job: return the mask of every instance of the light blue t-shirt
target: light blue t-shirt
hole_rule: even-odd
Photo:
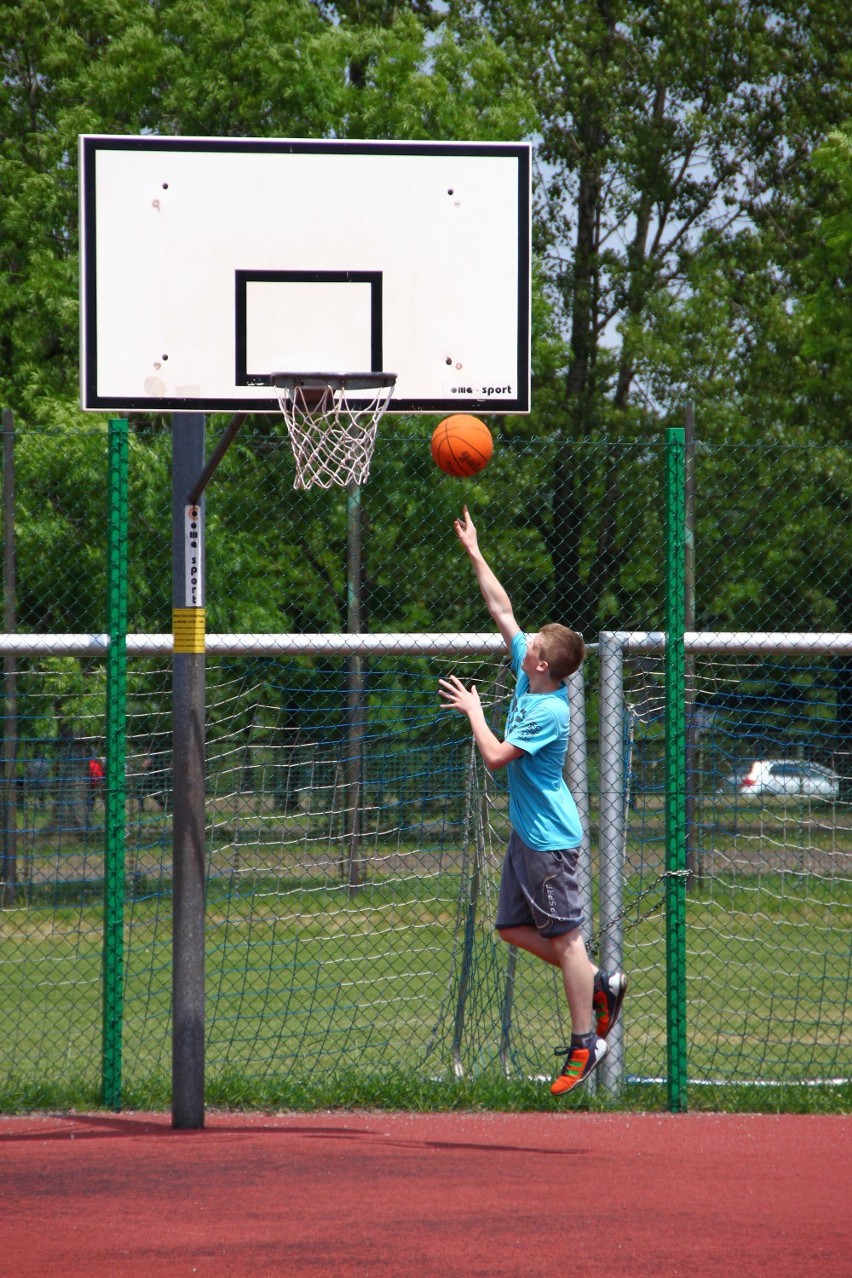
[[[559,850],[578,846],[582,838],[582,830],[576,805],[562,775],[568,745],[570,716],[567,689],[563,685],[554,692],[536,693],[529,692],[529,679],[521,667],[527,646],[526,636],[521,632],[512,639],[511,666],[517,677],[515,691],[508,715],[505,740],[525,752],[507,766],[510,822],[523,841],[534,850]]]

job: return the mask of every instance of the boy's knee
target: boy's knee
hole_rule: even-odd
[[[504,943],[517,946],[520,942],[519,929],[515,927],[496,927],[497,934]]]
[[[552,943],[558,954],[564,953],[581,948],[585,951],[585,942],[580,928],[575,928],[567,932],[559,933],[551,938]]]

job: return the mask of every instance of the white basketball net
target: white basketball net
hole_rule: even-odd
[[[272,374],[272,382],[288,431],[296,468],[295,489],[306,489],[316,485],[325,489],[335,485],[364,484],[368,479],[378,425],[391,399],[396,379],[393,374],[327,374],[306,375]],[[349,393],[359,396],[355,403],[349,402]]]

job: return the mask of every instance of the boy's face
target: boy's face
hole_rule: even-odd
[[[521,669],[526,673],[529,679],[537,670],[543,659],[540,650],[540,637],[539,633],[527,635],[527,644],[526,651],[522,660]]]

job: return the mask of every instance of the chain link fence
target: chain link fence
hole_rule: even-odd
[[[576,442],[528,438],[517,424],[495,423],[495,459],[476,480],[451,480],[431,464],[428,421],[384,420],[368,485],[357,491],[293,491],[293,462],[276,420],[253,418],[232,446],[207,492],[206,993],[207,1073],[248,1101],[263,1081],[333,1070],[451,1076],[493,1069],[524,1076],[548,1075],[565,1030],[563,997],[552,971],[495,941],[492,922],[507,819],[503,781],[480,768],[463,720],[438,709],[437,677],[451,670],[476,684],[499,731],[512,684],[451,521],[467,502],[486,553],[527,629],[556,618],[583,631],[591,650],[571,705],[587,746],[571,779],[589,826],[584,858],[592,947],[622,961],[632,980],[614,1059],[622,1079],[663,1079],[667,1073],[665,662],[658,647],[629,638],[665,629],[664,441]],[[758,443],[690,447],[686,627],[691,633],[810,634],[812,647],[686,651],[686,1066],[691,1082],[812,1083],[848,1079],[852,822],[852,653],[819,640],[846,631],[852,610],[852,454],[849,447]],[[21,426],[5,463],[14,465],[15,563],[6,537],[5,631],[48,638],[4,649],[0,1009],[6,1026],[0,1070],[6,1096],[61,1094],[71,1080],[97,1092],[103,1071],[107,670],[101,637],[107,629],[107,422],[84,427]],[[130,421],[126,569],[128,635],[123,794],[121,1071],[126,1088],[168,1075],[170,1061],[172,841],[170,424]],[[394,648],[333,653],[309,637],[347,633],[454,636],[441,652]],[[621,699],[613,722],[603,722],[598,636],[621,635]],[[614,765],[621,822],[601,827]],[[208,420],[208,454],[225,423]],[[302,637],[294,651],[268,637]]]

